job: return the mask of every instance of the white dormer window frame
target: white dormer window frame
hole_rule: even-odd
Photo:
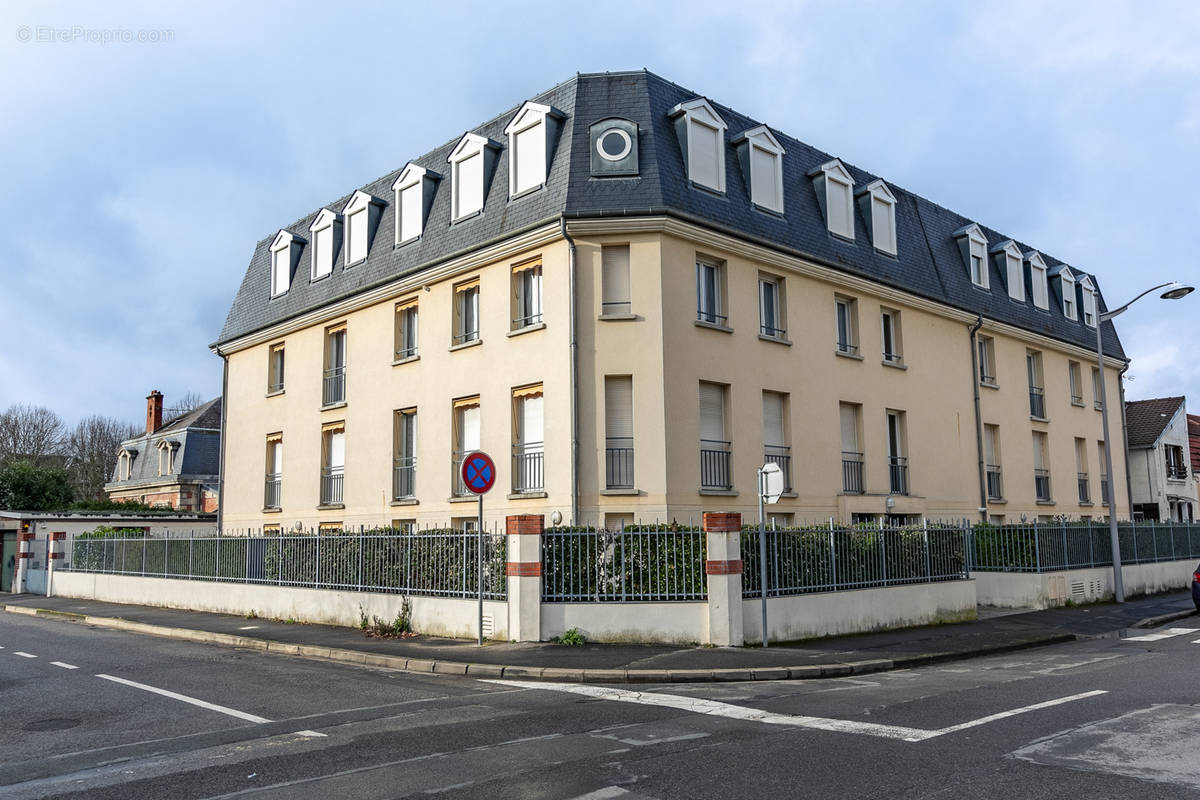
[[[167,440],[163,440],[157,445],[159,459],[158,468],[158,472],[159,476],[165,476],[173,473],[174,463],[174,453],[177,443]]]
[[[482,212],[486,203],[489,151],[497,146],[487,138],[471,133],[465,133],[446,161],[451,167],[452,199],[452,221],[466,219]]]
[[[721,193],[726,191],[725,135],[727,130],[727,124],[708,101],[703,98],[697,98],[677,105],[671,109],[669,116],[682,122],[681,140],[689,181],[694,185]]]
[[[1079,282],[1079,286],[1082,296],[1081,310],[1083,322],[1089,327],[1095,328],[1097,326],[1098,308],[1095,285],[1089,276],[1085,275]]]
[[[310,282],[326,277],[332,273],[337,239],[336,235],[337,229],[342,223],[341,215],[326,208],[321,210],[309,229],[313,243],[310,266]]]
[[[780,214],[784,214],[783,169],[783,158],[787,153],[780,143],[766,126],[759,126],[744,132],[732,142],[735,147],[745,147],[744,173],[747,178],[752,205]]]
[[[442,177],[437,173],[410,162],[401,172],[392,185],[396,209],[395,234],[395,247],[418,239],[422,236],[428,210],[431,204],[436,182]]]
[[[1070,320],[1078,320],[1078,315],[1076,289],[1076,279],[1071,269],[1064,264],[1056,276],[1059,280],[1061,295],[1062,311],[1065,317]]]
[[[1031,251],[1024,255],[1024,260],[1029,264],[1030,272],[1031,293],[1034,306],[1042,310],[1049,311],[1048,272],[1048,267],[1039,252]]]
[[[827,230],[834,235],[853,241],[855,237],[855,226],[853,208],[854,180],[840,160],[835,158],[809,173],[817,187],[821,204],[826,218]]]
[[[304,244],[306,240],[282,228],[276,235],[269,248],[270,288],[270,296],[274,298],[287,293],[290,288],[292,267],[298,248]]]
[[[1025,286],[1022,254],[1019,247],[1010,239],[1002,242],[993,247],[990,252],[1003,260],[1003,268],[1009,296],[1012,300],[1023,303],[1025,299]]]
[[[990,273],[987,255],[989,242],[986,236],[978,224],[972,223],[961,228],[955,232],[954,237],[959,241],[969,278],[974,286],[986,290],[990,290]]]
[[[126,481],[131,479],[132,469],[132,463],[135,457],[135,452],[123,447],[119,452],[118,457],[118,472],[117,477],[118,481]]]
[[[867,215],[870,224],[873,245],[876,250],[894,256],[898,254],[896,218],[897,200],[884,181],[879,178],[866,186],[863,193],[868,200]]]
[[[344,227],[344,267],[350,267],[365,260],[369,254],[372,222],[372,205],[379,206],[382,201],[359,189],[353,194],[341,213]]]
[[[510,198],[540,189],[546,184],[550,165],[550,150],[553,140],[555,124],[563,115],[550,106],[529,101],[520,108],[504,131],[508,139],[509,173],[509,194]]]

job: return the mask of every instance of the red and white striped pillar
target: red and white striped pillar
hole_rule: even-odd
[[[29,529],[29,523],[22,522],[18,537],[17,567],[13,587],[14,593],[24,593],[30,561],[33,555],[32,549],[35,533]]]
[[[56,564],[64,558],[66,532],[59,531],[48,533],[47,560],[46,591],[47,598],[52,596],[53,581]]]
[[[740,551],[741,513],[733,512],[704,512],[703,525],[706,536],[706,557],[705,568],[707,577],[709,628],[709,643],[718,646],[740,646],[744,645],[742,609],[742,580],[743,564]]]
[[[541,614],[540,610],[542,589],[541,537],[544,530],[544,515],[523,514],[506,516],[508,596],[508,624],[509,638],[516,641],[531,641],[536,642],[541,640]]]

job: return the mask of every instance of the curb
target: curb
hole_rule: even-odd
[[[1173,612],[1143,619],[1130,627],[1139,629],[1155,627],[1160,625],[1200,614],[1200,610],[1185,609],[1180,611]]]
[[[215,632],[140,623],[116,617],[100,617],[70,612],[0,604],[1,611],[179,640],[244,648],[267,653],[416,673],[447,674],[481,678],[505,678],[553,682],[590,683],[710,683],[715,682],[818,679],[877,673],[985,656],[1073,641],[1082,637],[1068,633],[1055,633],[997,645],[984,645],[964,650],[933,652],[891,659],[875,659],[784,667],[702,669],[581,669],[485,664],[412,658],[323,646],[305,645]],[[1192,614],[1179,612],[1164,617],[1176,619]],[[1160,618],[1150,618],[1137,624],[1150,623]]]

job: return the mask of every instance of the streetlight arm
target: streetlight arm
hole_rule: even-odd
[[[1123,305],[1116,309],[1099,315],[1099,322],[1108,321],[1126,311],[1132,304],[1146,295],[1157,290],[1173,285],[1173,281],[1150,288],[1144,291]]]

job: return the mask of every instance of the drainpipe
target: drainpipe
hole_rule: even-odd
[[[975,430],[978,459],[977,475],[979,486],[979,511],[981,522],[987,523],[987,504],[985,463],[982,428],[978,368],[978,353],[976,341],[976,336],[983,323],[982,315],[978,315],[976,322],[969,328],[969,343],[971,351],[971,364],[972,370],[971,379],[973,390]]]
[[[571,443],[571,525],[579,525],[579,499],[578,476],[579,451],[578,414],[579,393],[578,378],[578,356],[576,302],[576,244],[567,229],[565,216],[560,216],[560,230],[569,247],[569,304],[571,401],[570,408]]]
[[[1124,381],[1124,376],[1131,364],[1127,362],[1118,373],[1119,397],[1121,407],[1122,437],[1123,452],[1125,459],[1125,473],[1129,514],[1129,519],[1133,520],[1132,486],[1129,468],[1129,452],[1127,436],[1126,407]],[[1109,476],[1110,486],[1110,514],[1115,514],[1115,506],[1113,502],[1115,495],[1114,476]]]
[[[223,529],[224,495],[226,464],[226,429],[228,382],[228,355],[218,352],[223,361],[223,371],[220,430],[219,472],[218,491],[217,530],[219,534]],[[202,486],[199,490],[201,494],[201,502],[198,510],[202,510]]]

